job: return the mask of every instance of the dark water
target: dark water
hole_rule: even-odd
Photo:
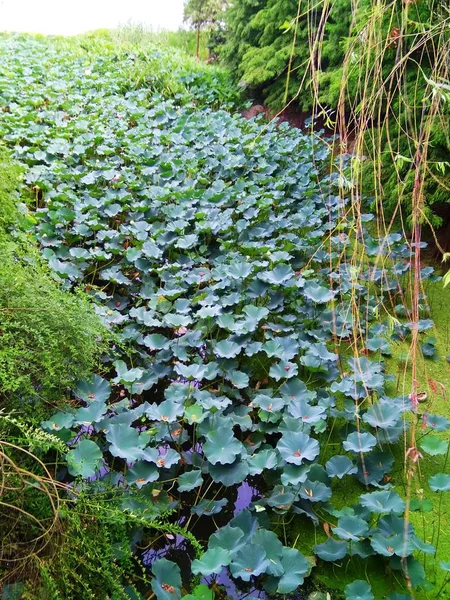
[[[183,583],[188,587],[191,576],[190,565],[194,555],[190,542],[181,535],[165,535],[163,545],[158,548],[150,548],[141,555],[141,559],[144,565],[150,570],[153,563],[157,560],[163,558],[176,562],[180,567]],[[268,600],[268,596],[258,585],[257,581],[248,583],[231,580],[228,570],[224,568],[220,574],[202,578],[201,582],[210,586],[214,584],[222,587],[226,596],[234,600],[255,599]],[[245,481],[237,488],[237,495],[232,506],[228,512],[226,521],[230,520],[232,516],[236,516],[239,512],[248,508],[253,501],[261,497],[261,493],[254,482]],[[209,517],[200,517],[192,529],[194,535],[201,539],[207,539],[216,529],[213,519]],[[307,600],[307,594],[299,591],[292,594],[278,597],[284,600]],[[187,516],[182,516],[178,522],[181,526],[186,522]],[[214,516],[220,519],[220,514]],[[278,596],[271,596],[277,600]]]
[[[141,560],[146,567],[150,568],[155,561],[164,558],[175,561],[180,567],[183,582],[188,584],[191,576],[190,564],[194,554],[190,542],[181,535],[165,535],[165,545],[159,548],[151,548],[142,553]],[[267,596],[264,591],[258,589],[250,584],[243,583],[242,590],[229,576],[228,571],[225,567],[220,574],[202,578],[201,582],[210,585],[214,583],[223,587],[226,595],[234,600],[241,600],[252,597],[266,600]],[[232,507],[233,517],[241,511],[249,507],[252,501],[258,499],[261,495],[256,487],[245,481],[238,487],[237,496]],[[200,517],[193,529],[194,536],[204,539],[216,530],[213,520],[209,517]],[[184,524],[186,517],[182,517],[179,521],[180,526]]]

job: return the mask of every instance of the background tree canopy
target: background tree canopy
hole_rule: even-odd
[[[184,7],[184,20],[189,23],[196,32],[196,56],[199,57],[200,39],[200,33],[203,28],[214,25],[220,18],[226,4],[226,0],[186,0]]]

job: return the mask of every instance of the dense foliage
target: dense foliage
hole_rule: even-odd
[[[196,31],[196,56],[199,57],[200,39],[200,34],[202,29],[207,28],[212,28],[216,27],[222,16],[226,4],[226,0],[185,0],[184,7],[184,21],[188,22],[191,27]]]
[[[303,83],[311,77],[311,60],[316,63],[315,68],[321,70],[320,100],[332,109],[337,105],[345,49],[343,45],[344,39],[349,33],[351,18],[351,0],[336,0],[324,15],[322,3],[312,3],[313,7],[295,0],[238,0],[233,2],[227,12],[227,41],[221,53],[237,79],[243,82],[252,90],[263,97],[268,106],[275,109],[281,108],[293,98],[298,109],[310,112],[315,101],[313,93],[298,93]],[[310,43],[320,27],[325,28],[322,32],[323,42],[315,57],[311,57]]]
[[[92,308],[81,295],[66,294],[51,276],[24,230],[30,226],[30,220],[25,216],[26,208],[22,205],[22,214],[18,211],[17,206],[23,170],[10,162],[3,151],[0,166],[0,203],[1,207],[0,236],[0,250],[2,258],[0,265],[0,324],[1,334],[0,357],[0,390],[5,402],[13,392],[19,393],[25,408],[29,404],[42,404],[40,398],[60,397],[61,393],[67,393],[77,380],[88,375],[95,366],[102,347],[106,331],[99,322]],[[8,237],[7,230],[16,227],[15,238]]]
[[[428,124],[423,118],[432,113],[431,105],[442,90],[439,86],[448,79],[447,51],[450,31],[447,6],[438,0],[384,3],[370,0],[323,2],[288,0],[235,0],[227,11],[227,40],[220,52],[237,80],[247,87],[250,93],[276,111],[288,105],[292,112],[301,111],[320,117],[331,127],[336,127],[344,137],[354,138],[357,128],[367,130],[361,154],[366,159],[364,188],[367,196],[378,194],[390,216],[396,211],[399,199],[403,206],[406,219],[411,213],[410,199],[414,189],[416,150],[431,128],[423,206],[423,220],[437,226],[448,222],[449,157],[450,145],[448,134],[448,96],[443,98],[443,107]],[[346,131],[338,120],[338,105],[347,118]],[[448,243],[448,229],[439,237],[444,248]],[[438,83],[429,86],[430,76]],[[380,178],[379,186],[374,185],[374,178]]]
[[[27,166],[26,181],[37,196],[37,236],[45,258],[67,288],[85,288],[97,302],[97,312],[117,337],[100,375],[82,379],[73,389],[73,399],[41,425],[67,444],[66,463],[57,476],[79,487],[86,479],[84,493],[91,505],[103,494],[98,513],[100,519],[109,505],[136,522],[130,546],[153,572],[152,588],[158,600],[179,599],[193,581],[167,558],[145,556],[151,527],[167,532],[185,549],[182,561],[210,587],[225,571],[239,587],[262,586],[270,595],[294,593],[316,564],[341,563],[349,558],[364,567],[373,556],[393,575],[386,592],[392,600],[406,587],[405,578],[414,587],[426,584],[421,553],[434,554],[436,548],[416,535],[404,512],[413,509],[390,480],[395,446],[418,413],[417,399],[387,394],[383,358],[390,353],[392,339],[408,339],[413,323],[379,319],[384,300],[402,293],[402,281],[410,266],[410,249],[397,233],[379,241],[367,230],[373,216],[364,213],[358,222],[344,196],[345,182],[328,170],[329,148],[288,126],[263,125],[215,108],[235,98],[221,72],[198,68],[189,76],[170,54],[152,47],[141,51],[99,42],[91,51],[81,42],[12,37],[2,39],[1,69],[12,76],[1,81],[0,93],[5,109],[0,116],[0,134]],[[421,451],[437,457],[447,454],[448,444],[439,434],[450,427],[448,420],[429,414],[423,416]],[[302,526],[329,523],[329,538],[316,531],[316,541],[302,554],[288,531],[280,540],[275,534],[293,519]],[[364,353],[348,360],[337,352],[339,345],[369,331]],[[358,579],[346,587],[346,600],[374,599],[369,583]],[[363,239],[370,258],[382,254],[386,262],[346,261]],[[442,492],[450,487],[439,457],[430,489]],[[343,477],[355,494],[344,506],[335,491]],[[258,488],[244,506],[236,501],[249,482]],[[96,592],[96,598],[118,597],[110,582]],[[422,333],[433,325],[426,317],[417,324]],[[119,521],[119,537],[132,533]],[[66,586],[65,598],[77,597],[73,588]],[[424,280],[433,270],[423,269]]]

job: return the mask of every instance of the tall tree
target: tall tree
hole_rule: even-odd
[[[184,9],[184,21],[189,23],[196,32],[196,56],[199,57],[200,38],[201,30],[210,27],[214,27],[220,20],[226,5],[226,0],[185,0]]]

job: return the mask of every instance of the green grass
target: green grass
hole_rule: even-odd
[[[176,48],[191,56],[195,56],[196,52],[196,33],[193,31],[180,30],[176,31],[166,31],[154,32],[147,29],[143,24],[126,24],[113,31],[107,32],[103,32],[104,35],[110,36],[121,43],[126,42],[141,46],[153,44],[166,48]],[[209,32],[202,32],[200,36],[199,57],[202,60],[206,60],[209,55],[208,44]]]

